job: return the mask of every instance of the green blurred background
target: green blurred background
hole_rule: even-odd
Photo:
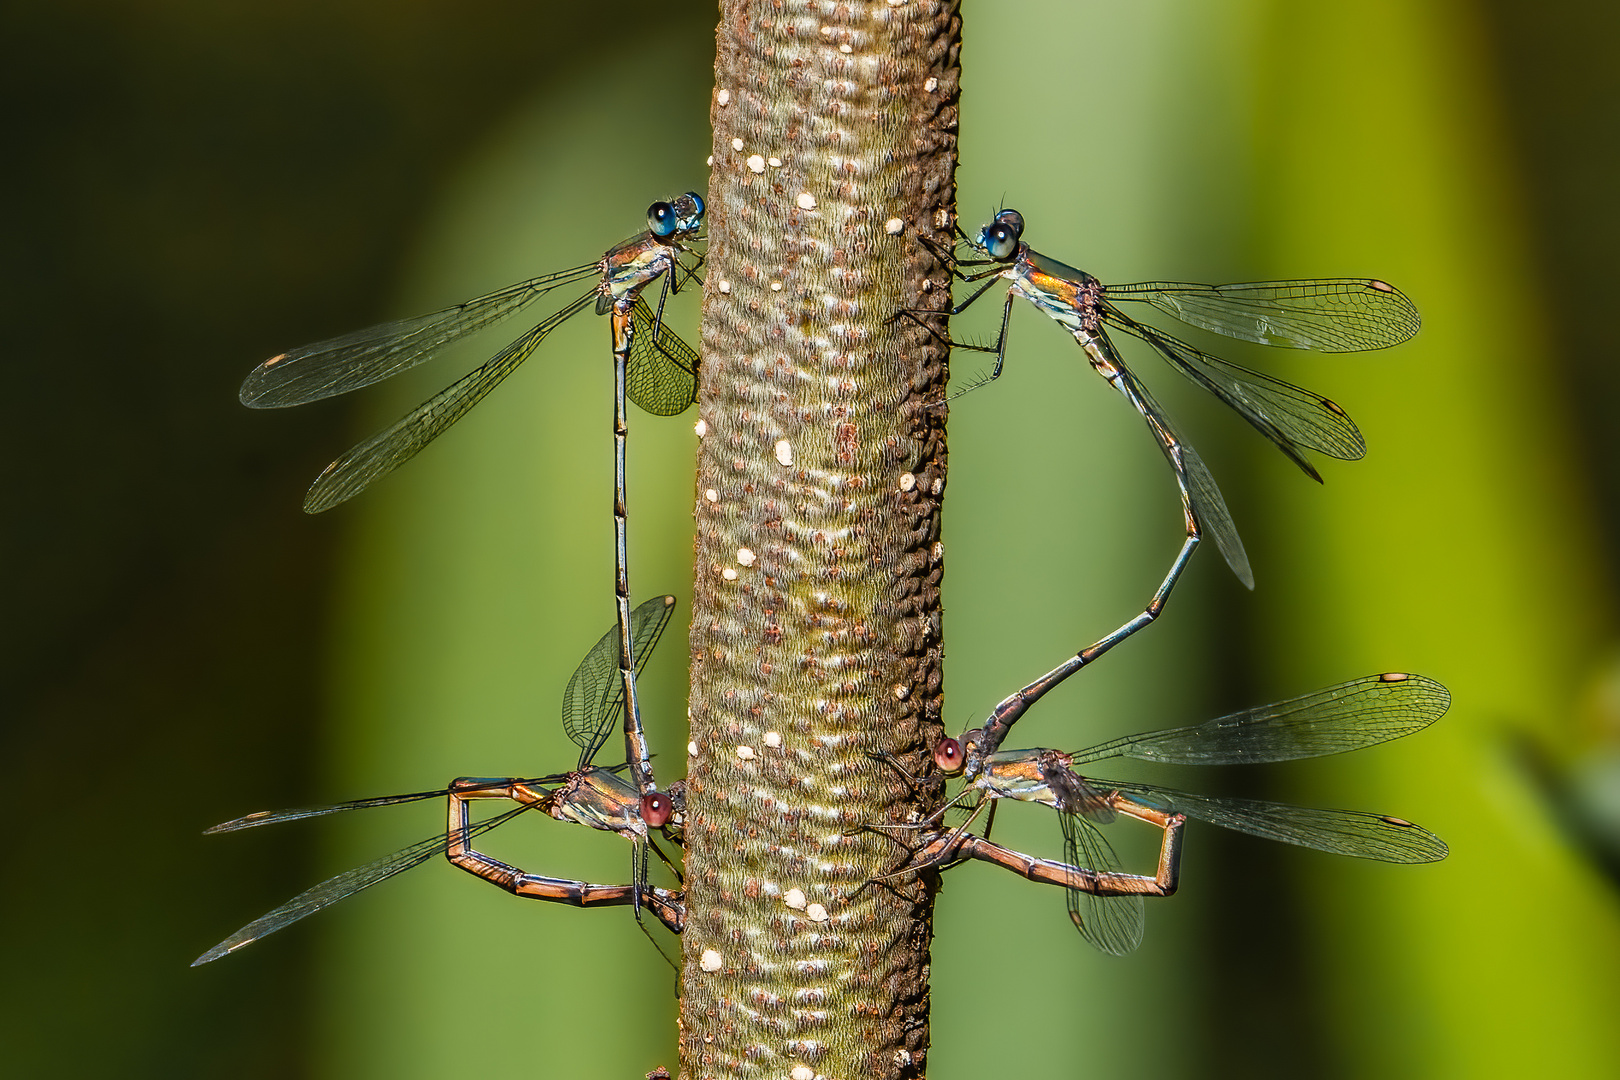
[[[569,671],[611,620],[605,326],[582,317],[436,448],[355,504],[313,520],[298,512],[302,488],[334,454],[495,347],[493,341],[356,399],[260,415],[236,405],[240,376],[274,351],[586,260],[639,227],[645,204],[703,184],[714,11],[629,0],[610,8],[490,0],[12,5],[0,11],[0,70],[9,134],[0,253],[6,373],[19,392],[10,418],[0,765],[20,834],[0,891],[0,1075],[404,1077],[479,1069],[622,1078],[674,1063],[671,976],[625,914],[522,903],[436,863],[208,968],[185,967],[206,946],[316,880],[442,828],[437,804],[205,840],[203,826],[252,810],[434,786],[457,774],[531,774],[572,762],[555,710]],[[1620,651],[1613,614],[1620,499],[1610,255],[1620,244],[1620,79],[1610,57],[1620,14],[1600,3],[966,2],[960,212],[970,226],[1003,202],[1023,211],[1035,246],[1111,281],[1377,275],[1406,289],[1426,318],[1419,339],[1390,353],[1324,358],[1223,345],[1224,353],[1334,396],[1367,433],[1367,461],[1324,464],[1320,490],[1237,421],[1146,362],[1142,370],[1221,479],[1257,571],[1252,595],[1202,552],[1167,619],[1055,694],[1022,724],[1027,742],[1075,747],[1127,730],[1181,723],[1383,669],[1418,670],[1450,685],[1456,705],[1439,727],[1404,743],[1325,763],[1177,778],[1188,786],[1393,812],[1427,824],[1454,845],[1438,867],[1365,865],[1191,826],[1181,895],[1150,907],[1147,944],[1124,961],[1090,953],[1068,928],[1058,894],[978,866],[948,875],[936,927],[933,1076],[1446,1076],[1614,1073],[1620,956]],[[1176,547],[1178,516],[1169,473],[1135,416],[1081,364],[1072,339],[1023,306],[1001,384],[955,402],[946,540],[950,723],[957,728],[1140,605]],[[635,416],[632,433],[632,578],[638,595],[689,594],[691,421]],[[623,880],[622,842],[534,819],[494,834],[489,850],[544,872]],[[648,716],[666,770],[682,755],[683,648],[676,632],[650,667]],[[1055,855],[1051,816],[1012,808],[997,824],[1010,842]],[[991,332],[989,313],[963,320],[959,333]],[[695,332],[695,303],[681,301],[676,326]]]

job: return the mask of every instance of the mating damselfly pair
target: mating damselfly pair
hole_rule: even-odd
[[[934,762],[948,775],[958,763],[981,808],[1006,798],[1052,805],[1063,825],[1066,862],[1032,859],[965,831],[939,828],[937,813],[918,822],[920,842],[897,873],[974,858],[1069,888],[1071,917],[1089,941],[1108,952],[1125,952],[1141,939],[1141,895],[1167,895],[1176,887],[1182,827],[1187,816],[1289,842],[1385,861],[1426,861],[1444,856],[1444,844],[1403,818],[1208,797],[1081,776],[1074,766],[1152,744],[1163,761],[1170,745],[1208,762],[1312,757],[1384,741],[1432,722],[1444,709],[1444,688],[1415,676],[1378,676],[1234,717],[1068,755],[1054,750],[1000,751],[1010,725],[1046,692],[1156,617],[1206,530],[1243,581],[1253,584],[1246,557],[1214,480],[1106,336],[1110,327],[1140,338],[1187,376],[1222,398],[1316,479],[1304,449],[1352,459],[1364,451],[1360,433],[1332,401],[1209,355],[1125,314],[1115,304],[1140,301],[1227,336],[1323,351],[1346,351],[1392,345],[1416,332],[1417,314],[1403,295],[1379,280],[1340,279],[1215,286],[1160,282],[1114,287],[1039,254],[1022,242],[1023,220],[1015,211],[1001,211],[973,242],[988,259],[957,259],[948,247],[934,248],[960,280],[992,279],[952,311],[961,312],[1001,277],[1010,281],[991,380],[1001,373],[1013,296],[1021,294],[1075,335],[1091,364],[1140,411],[1174,468],[1187,521],[1183,547],[1147,609],[1000,705],[983,728],[937,747]],[[538,778],[461,779],[446,789],[238,819],[218,831],[443,795],[451,810],[446,832],[325,883],[241,930],[201,959],[212,959],[437,854],[518,894],[566,902],[644,904],[677,931],[685,919],[680,896],[646,884],[651,829],[679,830],[670,795],[657,791],[636,702],[635,675],[662,626],[649,632],[652,602],[630,611],[626,557],[625,468],[626,398],[661,416],[681,412],[695,399],[698,356],[663,326],[664,300],[702,265],[685,245],[702,225],[703,201],[691,193],[671,203],[653,204],[648,231],[618,245],[596,262],[518,284],[438,313],[372,328],[280,355],[258,368],[243,387],[243,401],[260,406],[291,405],[356,389],[416,365],[450,342],[514,313],[558,287],[596,276],[596,284],[458,381],[331,464],[312,488],[305,507],[315,513],[345,500],[419,451],[521,364],[556,326],[591,304],[611,317],[615,378],[615,506],[617,642],[603,637],[569,687],[600,668],[616,643],[618,679],[611,696],[591,681],[595,711],[568,729],[583,749],[575,771]],[[602,886],[524,873],[472,850],[472,838],[528,809],[629,836],[639,856],[630,886]],[[1159,871],[1151,876],[1125,874],[1096,826],[1122,814],[1164,829]],[[592,762],[622,708],[627,761],[610,769]],[[512,799],[520,806],[476,825],[469,820],[469,801],[481,798]],[[641,297],[654,282],[662,283],[656,309]],[[1379,724],[1391,711],[1404,716],[1398,731]]]
[[[1077,766],[1118,755],[1179,764],[1259,763],[1325,756],[1387,741],[1426,727],[1446,711],[1450,698],[1440,683],[1404,673],[1373,676],[1191,727],[1144,733],[1070,754],[1049,748],[1000,750],[1014,723],[1053,688],[1158,618],[1202,537],[1210,534],[1236,576],[1252,589],[1253,572],[1218,487],[1194,448],[1180,435],[1108,334],[1110,329],[1135,337],[1187,378],[1232,408],[1314,479],[1321,480],[1304,451],[1352,461],[1365,453],[1363,436],[1342,408],[1326,397],[1204,352],[1123,310],[1130,304],[1149,306],[1200,329],[1255,343],[1328,352],[1382,349],[1410,339],[1420,327],[1416,309],[1403,294],[1383,280],[1339,278],[1211,285],[1161,281],[1116,286],[1037,252],[1023,240],[1023,215],[1005,208],[973,237],[956,228],[943,243],[922,239],[955,281],[984,283],[946,313],[959,315],[1001,280],[1009,283],[994,345],[963,345],[934,328],[932,309],[901,312],[950,345],[995,354],[994,368],[970,390],[998,379],[1003,369],[1014,298],[1023,297],[1073,335],[1089,363],[1139,411],[1174,470],[1185,518],[1185,537],[1169,571],[1142,612],[1002,701],[981,727],[937,744],[932,763],[944,777],[961,775],[967,783],[956,797],[910,826],[872,826],[907,846],[907,854],[888,880],[974,858],[1067,889],[1071,919],[1088,942],[1105,952],[1123,955],[1141,942],[1143,896],[1167,896],[1178,887],[1182,830],[1188,816],[1262,837],[1338,854],[1390,862],[1419,863],[1445,858],[1447,847],[1438,837],[1401,817],[1355,811],[1323,810],[1262,801],[1201,796],[1148,784],[1103,780],[1079,773]],[[1057,811],[1064,837],[1064,863],[1035,858],[990,843],[987,830],[999,799],[1041,803]],[[1125,874],[1099,826],[1124,816],[1148,822],[1164,832],[1155,874]],[[977,792],[968,820],[952,830],[941,826],[942,814]],[[989,807],[985,837],[966,830]],[[877,755],[917,786],[892,757]]]
[[[563,727],[582,750],[575,770],[531,778],[460,778],[445,789],[366,799],[310,809],[253,814],[209,830],[219,832],[437,797],[448,800],[447,831],[324,882],[249,924],[198,958],[197,964],[215,960],[310,914],[443,853],[453,864],[522,896],[581,905],[632,904],[638,916],[644,905],[677,932],[685,919],[679,895],[647,884],[647,852],[656,852],[679,878],[679,871],[650,838],[657,828],[679,843],[680,786],[659,792],[644,732],[634,679],[669,620],[675,598],[662,595],[631,610],[628,568],[626,476],[627,398],[654,415],[678,415],[696,399],[698,354],[664,325],[665,301],[700,269],[703,257],[687,247],[702,227],[706,207],[701,196],[691,193],[649,207],[647,230],[609,249],[599,260],[515,284],[438,312],[379,325],[276,355],[256,368],[242,385],[240,400],[256,409],[293,406],[356,390],[415,367],[450,345],[521,311],[554,290],[594,278],[594,284],[462,377],[329,465],[310,488],[304,509],[315,514],[344,502],[421,451],[527,360],[554,329],[589,306],[609,317],[614,376],[614,507],[616,628],[598,642],[572,677],[564,696]],[[472,849],[473,838],[530,810],[628,837],[634,849],[631,884],[607,886],[526,873]],[[624,763],[604,769],[593,762],[622,716]],[[487,798],[514,801],[518,807],[474,825],[469,803]],[[657,282],[658,304],[649,306],[642,293]]]

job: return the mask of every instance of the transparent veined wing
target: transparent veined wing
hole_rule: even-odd
[[[674,416],[686,410],[696,399],[699,355],[666,325],[656,325],[654,311],[639,295],[632,310],[634,331],[626,373],[626,396],[645,411],[657,416]]]
[[[569,680],[563,696],[562,719],[564,730],[581,750],[579,770],[588,768],[597,752],[621,722],[623,711],[623,685],[619,678],[619,651],[618,630],[616,624],[593,646]],[[639,604],[631,613],[632,653],[637,674],[642,671],[671,617],[675,602],[674,596],[659,596]]]
[[[1404,819],[1367,812],[1311,808],[1261,800],[1207,796],[1145,784],[1091,779],[1092,784],[1116,790],[1149,804],[1211,824],[1267,839],[1335,854],[1394,863],[1424,863],[1445,859],[1450,848],[1434,834]]]
[[[1139,379],[1122,364],[1118,364],[1118,386],[1144,418],[1176,473],[1203,532],[1213,540],[1232,571],[1251,590],[1254,586],[1252,569],[1228,508],[1213,477],[1192,445],[1173,428],[1166,414]]]
[[[1304,450],[1314,450],[1339,460],[1357,460],[1365,455],[1365,441],[1356,425],[1336,403],[1314,392],[1216,357],[1114,310],[1102,309],[1103,321],[1146,342],[1186,378],[1207,390],[1245,419],[1312,478],[1321,481],[1320,475],[1304,456]]]
[[[582,309],[595,295],[594,290],[570,303],[501,350],[495,356],[410,411],[388,428],[359,444],[326,467],[307,492],[304,507],[307,513],[319,513],[346,501],[417,454],[454,423],[524,362],[552,330]]]
[[[436,790],[375,797],[321,806],[257,812],[204,829],[204,835],[210,835],[238,831],[259,826],[289,822],[355,810],[404,804],[449,795],[449,789]],[[504,788],[516,784],[547,787],[563,783],[569,778],[569,774],[551,774],[546,776],[530,778],[504,778],[492,779],[486,784],[457,786],[456,791],[462,793],[484,789]]]
[[[1204,765],[1278,762],[1338,754],[1393,740],[1426,728],[1446,713],[1451,699],[1444,685],[1421,675],[1390,673],[1363,677],[1287,700],[1237,712],[1196,725],[1128,735],[1072,754],[1075,764],[1120,757],[1176,764]]]
[[[1109,955],[1122,956],[1134,951],[1142,941],[1145,924],[1145,905],[1140,895],[1101,896],[1075,888],[1065,889],[1070,918],[1085,940],[1099,950]],[[1064,839],[1065,861],[1071,866],[1103,873],[1122,873],[1118,858],[1111,845],[1094,824],[1082,816],[1059,812]]]
[[[1104,294],[1109,301],[1147,303],[1185,323],[1234,338],[1273,346],[1334,352],[1378,350],[1401,343],[1416,335],[1422,322],[1415,307],[1406,296],[1389,284],[1375,279],[1318,279],[1213,285],[1173,282],[1152,282],[1104,286]]]
[[[385,323],[287,351],[262,363],[247,376],[238,394],[243,404],[255,408],[275,408],[292,406],[346,393],[388,378],[425,361],[455,341],[510,317],[553,289],[597,274],[598,266],[594,262],[525,281],[433,313]]]
[[[382,858],[335,876],[304,892],[237,931],[196,959],[191,967],[214,961],[329,906],[412,868],[447,850],[451,834],[444,833],[411,845]],[[523,805],[473,825],[467,830],[468,836],[478,836],[529,810],[529,805]]]

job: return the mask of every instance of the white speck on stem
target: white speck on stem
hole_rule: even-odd
[[[710,488],[704,491],[704,496],[705,500],[715,504],[718,500],[718,495],[715,489]]]
[[[755,154],[747,158],[746,163],[748,168],[755,174],[762,174],[765,170],[765,160],[761,155]]]
[[[800,1065],[794,1067],[789,1074],[790,1080],[814,1080],[815,1072],[810,1066]],[[893,7],[904,2],[904,0],[888,0]]]
[[[938,88],[939,82],[936,77],[930,77],[925,82],[924,86],[925,92],[933,92]]]
[[[783,900],[784,904],[788,907],[795,910],[805,910],[807,903],[806,895],[799,889],[795,887],[791,889],[784,895]]]
[[[796,203],[801,209],[808,210],[816,209],[817,203],[816,197],[807,192],[799,194],[796,199]]]
[[[904,231],[905,223],[901,218],[896,217],[887,220],[885,224],[885,231],[890,235],[898,235]]]
[[[729,282],[724,280],[719,281],[717,286],[719,291],[723,294],[729,294],[731,290],[731,286]]]
[[[776,443],[774,449],[775,457],[782,466],[792,466],[794,459],[792,448],[788,440],[784,439]]]
[[[783,742],[781,734],[774,731],[764,733],[763,742],[765,746],[773,749],[777,749],[781,747]]]
[[[700,439],[707,435],[707,428],[706,421],[700,418],[694,425],[694,431]]]
[[[776,168],[782,167],[783,163],[782,159],[775,157],[770,157],[767,162],[771,167]]]
[[[908,472],[903,474],[899,479],[899,489],[904,492],[912,491],[916,485],[916,478],[914,474]]]
[[[723,89],[717,93],[717,102],[719,106],[723,107],[729,104],[731,99],[731,95],[729,90]]]
[[[712,949],[705,949],[700,956],[700,968],[706,972],[716,972],[723,966],[723,961],[719,951]]]
[[[825,907],[818,903],[812,903],[806,909],[806,914],[812,921],[819,922],[824,922],[828,920],[829,916]]]
[[[698,747],[695,741],[689,741],[687,749],[690,757],[696,757],[698,753]]]
[[[894,696],[899,700],[904,700],[909,694],[909,687],[902,685],[896,685],[894,689]]]
[[[852,46],[846,43],[839,45],[839,51],[844,54],[851,54],[853,50]]]
[[[744,147],[744,141],[740,138],[732,138],[731,144],[734,151],[741,151]]]
[[[746,547],[742,547],[737,550],[736,558],[738,563],[745,567],[751,567],[756,562],[756,555],[752,550]]]
[[[777,281],[773,281],[770,285],[771,292],[780,292],[783,287],[781,282]]]
[[[734,568],[726,567],[721,572],[722,578],[727,581],[735,581],[738,577],[738,573]]]
[[[713,162],[713,154],[707,156],[705,165],[712,168]]]
[[[749,761],[755,758],[755,752],[751,747],[744,745],[739,745],[736,750],[736,754],[739,759],[745,761]]]

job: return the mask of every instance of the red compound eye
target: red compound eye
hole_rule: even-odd
[[[643,821],[650,827],[660,827],[668,821],[672,812],[672,803],[667,795],[655,791],[642,796],[640,810]]]
[[[958,740],[947,737],[937,744],[934,753],[934,759],[938,767],[947,774],[954,774],[963,770],[964,765],[962,747]]]

